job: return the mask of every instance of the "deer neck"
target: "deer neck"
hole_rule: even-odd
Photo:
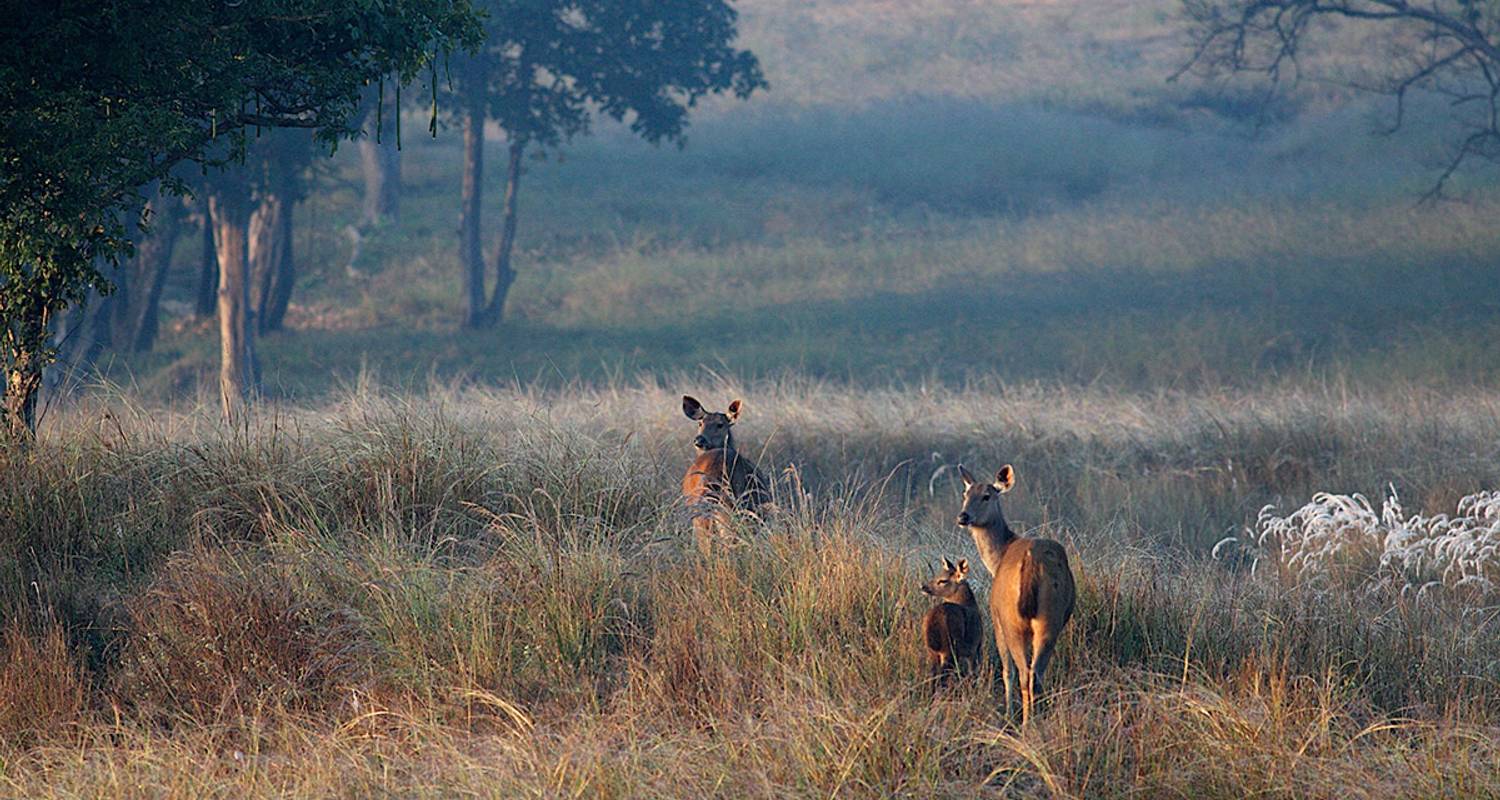
[[[1003,519],[995,526],[988,527],[968,526],[981,559],[992,576],[997,575],[1004,551],[1018,538]]]
[[[965,582],[960,585],[959,590],[953,597],[945,598],[943,602],[950,603],[966,607],[977,607],[977,600],[971,587]]]

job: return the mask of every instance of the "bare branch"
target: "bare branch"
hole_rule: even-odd
[[[1341,20],[1387,34],[1399,50],[1388,70],[1352,87],[1393,97],[1394,115],[1388,134],[1407,123],[1409,102],[1415,92],[1447,97],[1453,109],[1465,109],[1459,123],[1467,123],[1470,131],[1456,142],[1453,156],[1445,164],[1427,198],[1436,197],[1468,159],[1500,160],[1500,18],[1500,10],[1489,4],[1484,11],[1462,0],[1424,0],[1420,4],[1403,0],[1183,0],[1194,45],[1188,60],[1169,77],[1172,81],[1192,70],[1204,73],[1251,73],[1266,77],[1269,98],[1290,74],[1294,80],[1300,77],[1299,56],[1317,19]]]

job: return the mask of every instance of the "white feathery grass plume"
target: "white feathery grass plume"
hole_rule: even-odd
[[[1469,495],[1458,501],[1455,514],[1407,514],[1393,486],[1377,514],[1369,500],[1361,494],[1343,495],[1319,492],[1307,504],[1283,517],[1269,504],[1260,511],[1255,525],[1244,537],[1225,539],[1259,551],[1258,556],[1279,564],[1286,576],[1297,582],[1331,590],[1336,585],[1361,584],[1367,588],[1392,585],[1419,601],[1440,590],[1496,598],[1500,584],[1500,492],[1487,491]]]

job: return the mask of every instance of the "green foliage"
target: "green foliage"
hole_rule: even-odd
[[[49,359],[49,322],[59,311],[110,285],[99,268],[129,252],[125,218],[148,181],[167,179],[169,187],[181,189],[168,170],[185,159],[220,161],[243,152],[248,126],[312,128],[329,143],[348,132],[363,83],[391,71],[410,77],[439,52],[474,40],[478,32],[467,0],[408,0],[396,3],[340,2],[336,0],[250,0],[238,3],[113,1],[59,2],[3,10],[8,23],[0,31],[0,324],[5,336],[3,358],[12,394],[33,395],[36,376]],[[13,429],[20,423],[13,407],[8,415]]]
[[[734,48],[737,14],[727,0],[587,0],[493,0],[482,6],[487,12],[485,45],[477,53],[461,58],[456,73],[458,94],[481,104],[515,142],[554,146],[588,129],[594,111],[617,121],[627,120],[632,131],[649,141],[681,140],[690,109],[705,95],[729,92],[742,99],[766,85],[754,54]]]

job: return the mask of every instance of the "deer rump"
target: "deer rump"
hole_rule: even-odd
[[[1019,595],[1017,599],[1017,611],[1022,619],[1033,619],[1040,615],[1044,604],[1048,606],[1057,605],[1067,607],[1056,609],[1065,623],[1072,610],[1071,592],[1064,592],[1059,575],[1067,574],[1072,579],[1065,552],[1060,546],[1049,540],[1031,540],[1030,545],[1024,552],[1019,569]]]
[[[729,511],[736,509],[758,511],[769,499],[763,480],[753,462],[730,449],[716,449],[700,452],[683,478],[682,489],[685,502],[691,511],[696,525],[701,520],[724,519]]]

